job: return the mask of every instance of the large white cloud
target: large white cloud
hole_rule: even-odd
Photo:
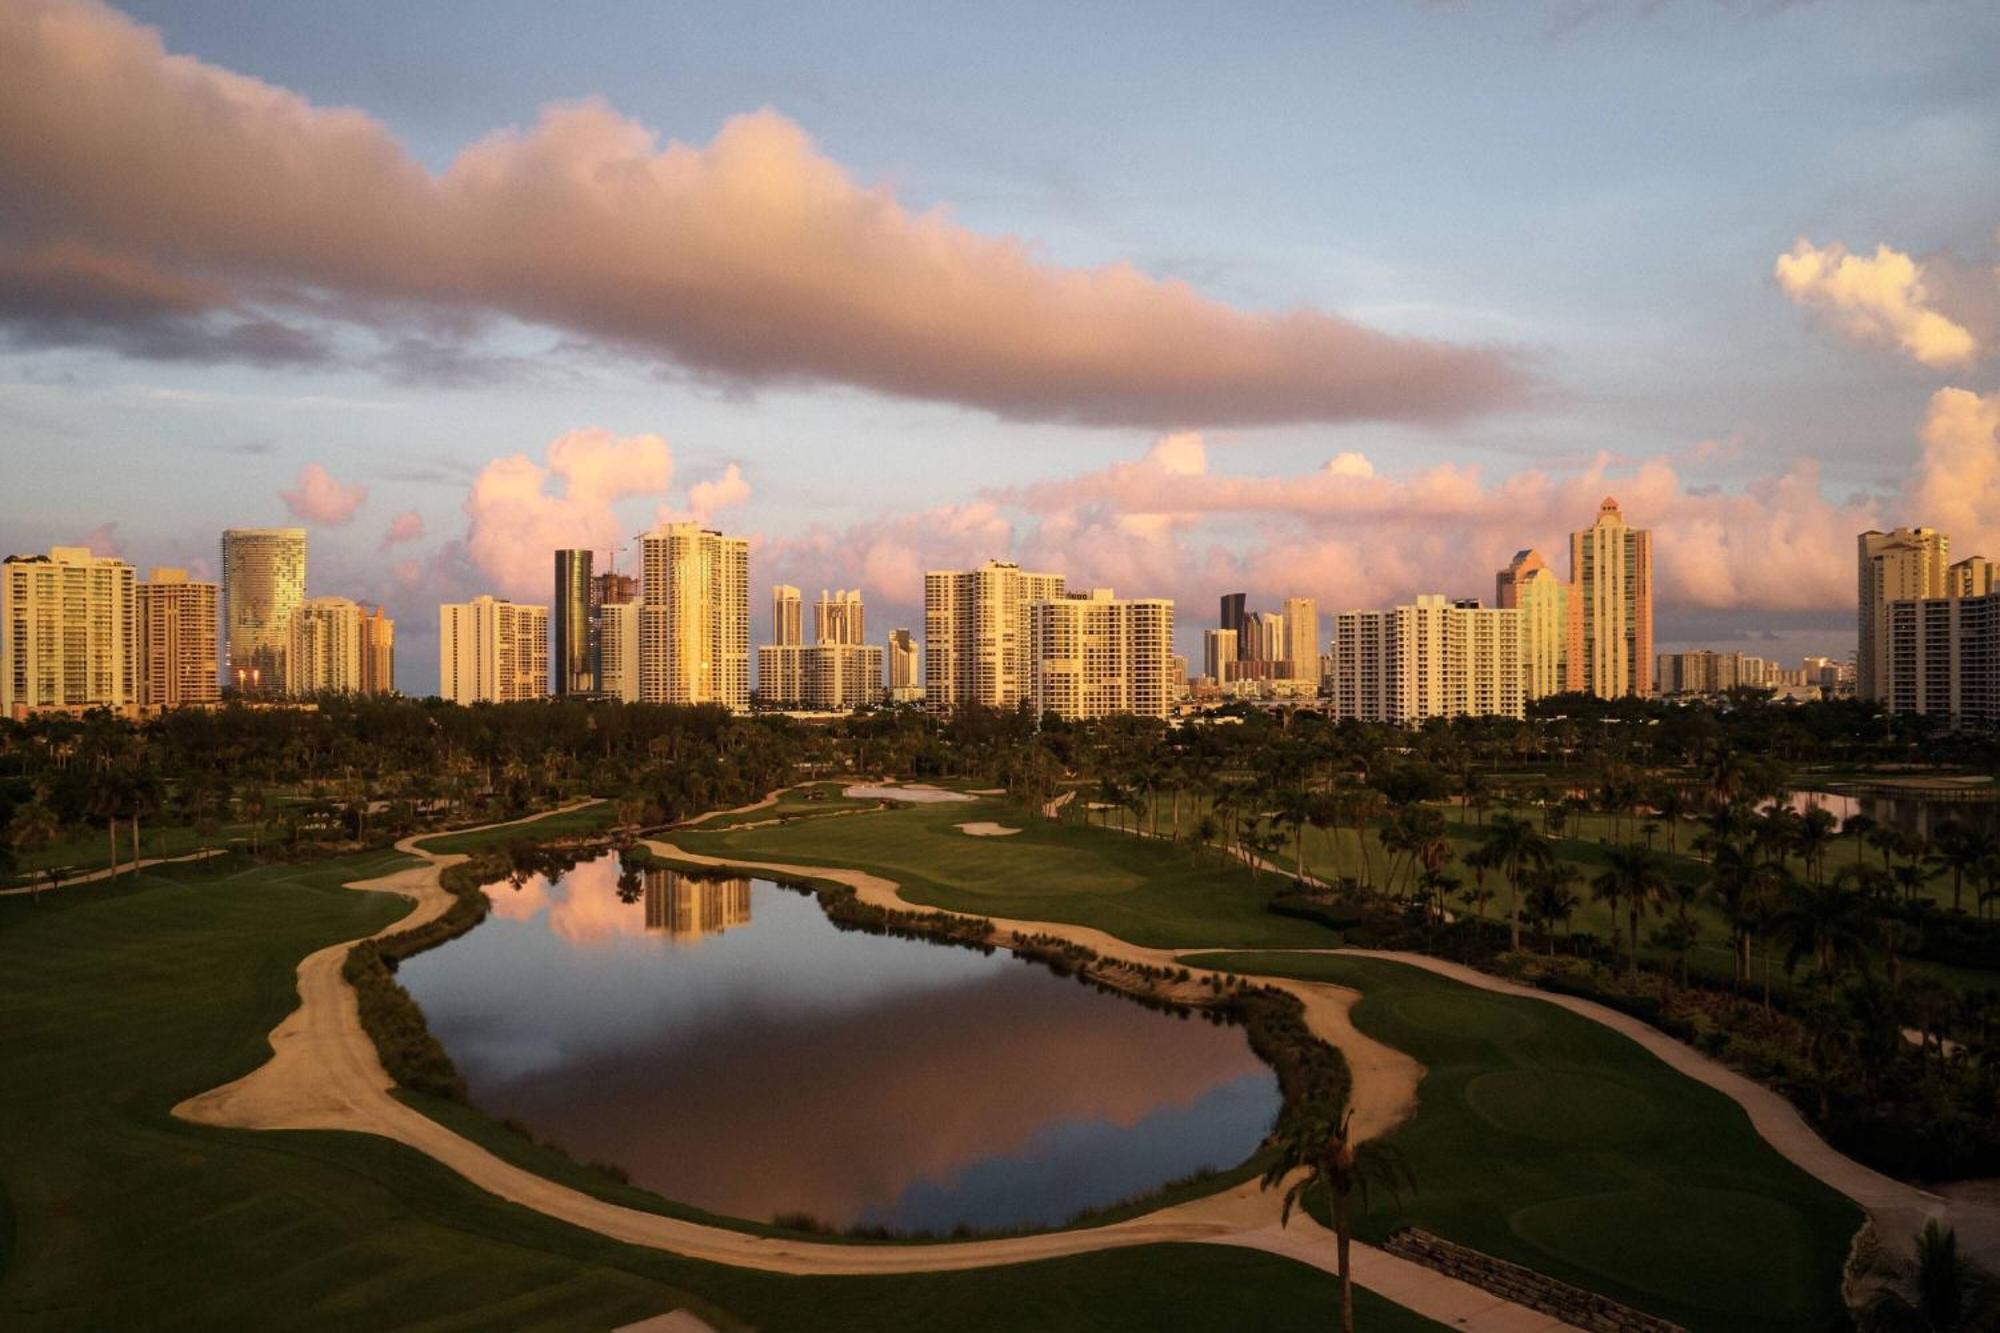
[[[533,129],[500,131],[466,149],[441,175],[428,172],[375,120],[357,110],[320,108],[285,90],[165,50],[157,33],[92,0],[16,0],[0,11],[0,269],[54,246],[87,247],[93,275],[117,274],[120,292],[174,301],[172,330],[209,351],[242,344],[266,356],[312,354],[242,308],[343,310],[352,318],[391,319],[397,311],[505,313],[739,382],[831,382],[983,408],[1008,417],[1157,426],[1383,418],[1449,420],[1519,401],[1527,379],[1512,352],[1389,335],[1318,310],[1241,311],[1120,263],[1085,269],[1052,265],[1017,238],[977,235],[937,209],[917,213],[820,154],[799,127],[771,109],[732,118],[706,147],[668,141],[594,100],[547,109]],[[221,327],[191,318],[189,303],[206,301]],[[19,319],[0,280],[0,317]]]
[[[1873,257],[1853,254],[1837,242],[1822,248],[1801,237],[1792,250],[1776,259],[1773,273],[1784,292],[1797,303],[1816,310],[1839,332],[1858,340],[1893,346],[1921,364],[1935,368],[1963,367],[1975,361],[1982,351],[1972,332],[1934,308],[1922,266],[1908,255],[1879,244]]]

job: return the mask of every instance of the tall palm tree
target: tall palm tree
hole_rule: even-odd
[[[1853,840],[1856,865],[1861,863],[1868,836],[1877,826],[1877,821],[1867,814],[1858,812],[1846,817],[1842,824],[1842,834]]]
[[[1822,806],[1815,805],[1808,808],[1793,827],[1794,845],[1804,863],[1809,877],[1816,883],[1823,882],[1825,854],[1834,837],[1838,822],[1836,817]]]
[[[1864,898],[1840,885],[1799,884],[1771,921],[1774,937],[1787,946],[1786,967],[1791,972],[1808,955],[1813,961],[1816,975],[1830,993],[1838,975],[1849,969],[1866,971],[1869,943],[1875,936],[1872,908]]]
[[[17,855],[32,856],[51,847],[61,834],[60,822],[52,809],[39,799],[16,808],[10,820],[7,831],[7,844]],[[31,873],[31,885],[39,885],[42,876]],[[36,889],[33,896],[38,899],[40,891]]]
[[[1512,815],[1497,815],[1485,829],[1483,845],[1490,849],[1491,863],[1503,871],[1510,888],[1510,950],[1518,952],[1520,948],[1520,910],[1523,882],[1529,872],[1546,866],[1554,860],[1553,847],[1530,822]]]
[[[1959,1252],[1955,1231],[1931,1218],[1914,1244],[1913,1264],[1892,1274],[1892,1281],[1878,1288],[1861,1308],[1859,1326],[1866,1333],[1983,1333],[2000,1327],[2000,1284]]]
[[[1555,927],[1559,922],[1567,931],[1568,923],[1580,904],[1580,898],[1573,888],[1581,881],[1581,874],[1573,864],[1554,862],[1536,875],[1528,893],[1527,909],[1544,931],[1546,952],[1554,956]]]
[[[1628,975],[1636,978],[1638,967],[1639,924],[1644,913],[1659,903],[1667,890],[1667,881],[1658,855],[1643,846],[1612,846],[1605,849],[1606,867],[1591,883],[1594,898],[1610,905],[1614,915],[1621,909],[1626,912],[1629,923]]]
[[[1266,1191],[1289,1181],[1281,1205],[1281,1226],[1288,1225],[1290,1214],[1307,1192],[1323,1189],[1329,1197],[1336,1241],[1343,1333],[1353,1333],[1354,1324],[1350,1253],[1352,1234],[1352,1195],[1359,1193],[1365,1209],[1373,1188],[1384,1188],[1400,1203],[1403,1190],[1416,1191],[1416,1177],[1399,1150],[1375,1140],[1354,1144],[1351,1134],[1352,1108],[1335,1115],[1323,1103],[1304,1108],[1279,1130],[1278,1154],[1260,1182]]]
[[[1954,913],[1962,912],[1962,895],[1964,880],[1968,871],[1975,871],[1981,861],[1997,849],[1993,833],[1984,829],[1976,829],[1954,820],[1941,823],[1934,834],[1932,861],[1937,867],[1951,872],[1953,889],[1952,908]]]

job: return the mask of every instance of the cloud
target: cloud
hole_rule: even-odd
[[[112,521],[98,524],[75,543],[88,549],[94,556],[125,558],[124,544],[118,533],[119,523]]]
[[[502,595],[536,602],[545,601],[552,586],[552,552],[557,548],[621,549],[630,535],[613,505],[626,497],[666,491],[675,469],[671,451],[663,437],[647,434],[620,437],[601,429],[578,429],[568,432],[548,445],[545,464],[520,454],[490,461],[475,478],[463,507],[469,521],[465,544],[468,557]]]
[[[1950,537],[1953,553],[1961,558],[1975,553],[2000,560],[2000,393],[1981,395],[1959,388],[1944,388],[1932,395],[1920,434],[1924,452],[1911,499],[1911,520],[1939,528]]]
[[[367,487],[356,484],[343,484],[337,481],[319,463],[308,463],[301,471],[297,488],[278,492],[292,516],[317,524],[337,527],[350,522],[366,499]]]
[[[395,545],[421,540],[425,531],[425,524],[420,513],[413,509],[398,514],[392,519],[382,541],[382,547],[386,549]]]
[[[731,461],[721,477],[694,484],[689,491],[689,506],[695,521],[706,522],[719,510],[743,506],[750,497],[751,489],[738,464]]]
[[[596,100],[550,107],[533,128],[501,130],[467,148],[439,175],[425,170],[379,122],[357,110],[316,107],[292,92],[165,50],[159,34],[92,0],[23,0],[0,11],[0,193],[10,201],[0,245],[13,260],[54,242],[74,242],[167,282],[200,283],[208,306],[290,307],[395,331],[411,311],[433,321],[462,317],[464,338],[494,314],[550,326],[732,384],[831,383],[982,409],[1010,418],[1155,427],[1376,419],[1446,422],[1522,403],[1533,383],[1519,352],[1392,335],[1316,309],[1239,310],[1120,262],[1087,269],[1054,265],[1019,238],[976,234],[939,209],[915,211],[823,156],[800,127],[771,109],[730,118],[707,146],[669,142]],[[403,345],[402,360],[429,361],[433,347]]]
[[[1836,242],[1822,249],[1801,237],[1790,252],[1777,258],[1773,273],[1784,292],[1798,304],[1817,310],[1838,332],[1857,340],[1894,346],[1923,365],[1939,369],[1969,365],[1980,355],[1979,343],[1968,329],[1931,307],[1923,267],[1907,255],[1880,244],[1872,259],[1853,254]]]

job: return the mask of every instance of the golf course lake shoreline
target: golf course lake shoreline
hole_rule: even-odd
[[[1255,1154],[1279,1109],[1278,1080],[1235,1025],[1147,1008],[1008,953],[841,927],[811,895],[768,881],[627,864],[607,852],[552,875],[512,876],[484,886],[493,909],[479,928],[404,962],[397,974],[466,1080],[472,1102],[674,1201],[744,1220],[924,1233],[1053,1227],[1204,1170],[1227,1170]]]

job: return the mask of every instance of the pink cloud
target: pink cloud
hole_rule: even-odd
[[[1921,431],[1924,455],[1912,497],[1911,520],[1937,527],[1949,534],[1955,556],[1978,554],[2000,560],[2000,393],[1981,395],[1957,388],[1944,388],[1932,395]]]
[[[124,558],[124,544],[118,533],[119,524],[114,521],[99,524],[74,543],[89,549],[94,556]]]
[[[1801,237],[1790,252],[1776,258],[1773,273],[1783,291],[1796,303],[1815,310],[1839,332],[1855,340],[1893,346],[1917,362],[1935,368],[1966,366],[1982,353],[1973,333],[1935,308],[1926,285],[1925,265],[1886,245],[1878,245],[1873,258],[1852,253],[1837,242],[1822,248]]]
[[[397,514],[391,521],[382,541],[382,547],[386,549],[393,546],[420,540],[425,532],[424,520],[419,512],[413,509]]]
[[[489,461],[475,479],[463,507],[468,519],[466,554],[500,594],[532,602],[545,602],[551,591],[552,552],[557,548],[614,549],[624,546],[630,534],[613,506],[622,498],[666,491],[673,474],[673,458],[667,442],[658,435],[615,436],[601,428],[568,431],[548,446],[545,464],[521,454]]]
[[[291,514],[306,521],[327,526],[339,526],[350,522],[366,499],[367,487],[357,484],[351,485],[338,482],[319,463],[309,463],[302,469],[297,488],[278,492]]]
[[[187,300],[197,276],[218,305],[251,290],[264,302],[325,310],[329,291],[353,310],[422,306],[436,313],[506,313],[738,383],[827,382],[984,409],[1011,418],[1155,426],[1389,419],[1448,421],[1521,403],[1531,383],[1518,353],[1383,333],[1320,310],[1242,311],[1122,263],[1079,269],[1047,263],[1021,238],[976,234],[939,209],[912,212],[886,188],[858,182],[773,109],[730,118],[705,147],[669,141],[595,100],[548,108],[533,128],[501,130],[467,148],[439,175],[425,170],[379,122],[357,110],[320,108],[289,91],[165,50],[159,34],[92,0],[26,0],[0,11],[0,192],[10,199],[9,244],[27,249],[70,240]]]

